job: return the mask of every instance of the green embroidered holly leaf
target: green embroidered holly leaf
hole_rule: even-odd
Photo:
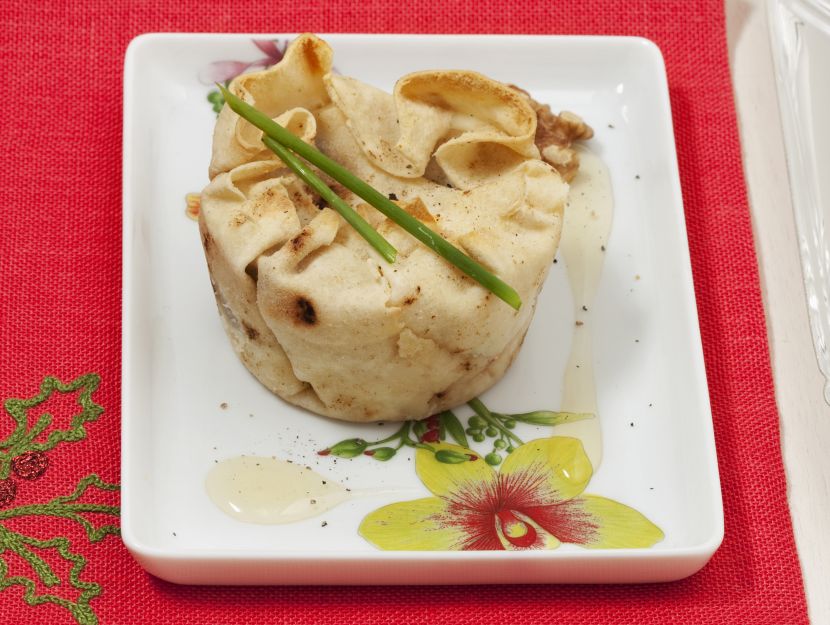
[[[119,490],[119,485],[105,482],[98,476],[91,473],[80,481],[73,492],[67,496],[56,497],[46,503],[29,504],[0,510],[0,522],[10,519],[31,515],[48,516],[63,518],[76,522],[83,528],[90,542],[97,542],[101,540],[107,535],[120,533],[119,525],[115,524],[106,524],[98,526],[88,516],[105,515],[118,517],[120,513],[119,506],[81,501],[82,496],[92,487],[105,491],[114,491]]]
[[[46,603],[53,603],[67,609],[81,625],[97,623],[97,618],[89,606],[89,601],[100,594],[101,588],[97,583],[81,580],[80,575],[87,562],[83,557],[71,551],[69,539],[61,536],[43,540],[27,536],[11,530],[6,523],[15,518],[30,516],[48,516],[62,518],[78,523],[83,529],[90,542],[101,541],[106,535],[119,533],[119,527],[115,524],[96,525],[90,517],[105,515],[118,517],[119,506],[83,501],[84,497],[94,489],[111,492],[119,489],[118,485],[105,482],[98,475],[90,474],[81,480],[70,495],[56,497],[45,503],[31,504],[0,510],[0,591],[14,585],[25,587],[24,600],[31,606]],[[30,577],[20,575],[10,576],[6,553],[13,553],[28,564],[34,574]],[[52,593],[38,592],[38,588],[43,586],[50,588],[59,586],[67,592],[70,587],[81,593],[75,599],[68,599]],[[55,558],[59,558],[70,566],[68,585],[53,569]],[[49,553],[52,565],[40,553]]]
[[[45,513],[54,516],[64,517],[77,522],[83,527],[90,542],[97,542],[101,540],[107,535],[121,533],[118,524],[107,524],[97,527],[83,514],[103,514],[117,517],[121,514],[119,506],[85,502],[79,501],[91,486],[104,491],[119,491],[119,485],[105,482],[96,474],[90,474],[81,480],[73,492],[67,496],[57,497],[42,506]]]
[[[72,551],[69,540],[63,537],[56,537],[46,540],[40,540],[9,530],[0,524],[0,591],[16,585],[24,588],[23,600],[30,606],[52,603],[68,610],[80,625],[95,625],[99,621],[89,605],[90,600],[102,592],[99,584],[80,579],[81,574],[86,565],[86,559],[81,555]],[[77,596],[70,598],[62,597],[52,592],[38,592],[39,584],[51,589],[63,585],[61,580],[50,565],[38,552],[58,558],[71,567],[69,573],[69,587],[78,592]],[[32,577],[20,575],[9,575],[9,567],[5,557],[8,552],[14,553],[29,565],[33,573]]]
[[[39,395],[26,399],[7,399],[4,403],[5,410],[16,423],[15,429],[8,437],[0,442],[0,480],[8,477],[12,459],[28,451],[47,451],[64,442],[74,442],[84,439],[86,435],[84,424],[98,419],[103,411],[103,407],[92,400],[92,394],[100,385],[100,378],[97,374],[91,373],[79,377],[66,385],[54,377],[45,377],[41,383]],[[79,411],[72,415],[69,425],[64,429],[56,428],[49,432],[43,440],[37,440],[52,424],[53,416],[48,413],[41,414],[30,428],[28,421],[28,411],[44,403],[55,393],[67,394],[78,392]]]

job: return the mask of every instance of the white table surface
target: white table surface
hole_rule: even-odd
[[[725,0],[728,44],[742,145],[743,159],[759,263],[778,406],[781,420],[783,452],[788,482],[788,493],[798,550],[803,572],[811,621],[816,625],[830,624],[830,408],[822,398],[824,380],[819,371],[811,338],[787,173],[764,0]]]

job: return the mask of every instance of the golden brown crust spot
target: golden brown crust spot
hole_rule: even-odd
[[[253,341],[257,340],[259,336],[259,332],[245,321],[243,319],[242,324],[243,328],[248,338]]]
[[[243,224],[250,220],[248,216],[238,210],[233,216],[227,225],[231,228],[237,228]]]
[[[302,42],[303,47],[302,50],[303,57],[311,73],[316,74],[321,74],[323,71],[317,52],[317,41],[314,39],[307,39]]]
[[[303,247],[307,238],[311,235],[311,231],[307,228],[304,228],[298,235],[291,239],[290,243],[291,247],[294,252],[299,252]]]
[[[317,323],[317,316],[316,311],[311,301],[302,296],[298,296],[295,301],[295,309],[296,319],[305,324],[313,326]]]
[[[434,216],[430,212],[420,197],[416,197],[416,198],[406,203],[400,202],[397,204],[405,211],[426,225],[434,225],[437,223]]]
[[[354,403],[354,397],[346,396],[341,394],[336,397],[333,402],[333,405],[347,408],[351,407]]]

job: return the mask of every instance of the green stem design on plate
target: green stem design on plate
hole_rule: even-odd
[[[421,420],[403,422],[397,431],[382,439],[370,442],[360,438],[346,439],[317,453],[324,456],[332,455],[342,458],[353,458],[360,455],[368,456],[380,461],[388,461],[404,446],[430,451],[438,461],[451,464],[479,459],[480,454],[471,447],[468,436],[472,438],[474,443],[483,443],[488,437],[493,439],[493,449],[483,457],[492,467],[501,464],[504,454],[508,454],[525,442],[512,431],[518,422],[539,426],[555,426],[594,417],[592,414],[548,411],[536,411],[512,414],[493,412],[477,397],[467,403],[475,413],[467,418],[466,430],[457,416],[449,410]],[[462,454],[445,449],[437,449],[433,444],[443,442],[451,438],[461,447],[467,449],[470,453]],[[397,443],[393,447],[388,443]]]

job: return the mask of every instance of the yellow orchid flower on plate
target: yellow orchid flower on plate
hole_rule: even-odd
[[[637,510],[607,498],[583,493],[592,476],[593,469],[580,440],[568,437],[552,437],[530,441],[514,449],[497,472],[477,455],[475,460],[453,464],[439,462],[432,451],[419,448],[416,453],[416,473],[434,496],[415,500],[390,504],[372,512],[362,522],[358,531],[368,541],[383,550],[497,550],[554,549],[562,543],[569,543],[588,548],[648,548],[665,537],[659,528]],[[444,443],[433,444],[436,451],[444,449],[467,454],[466,448]]]

